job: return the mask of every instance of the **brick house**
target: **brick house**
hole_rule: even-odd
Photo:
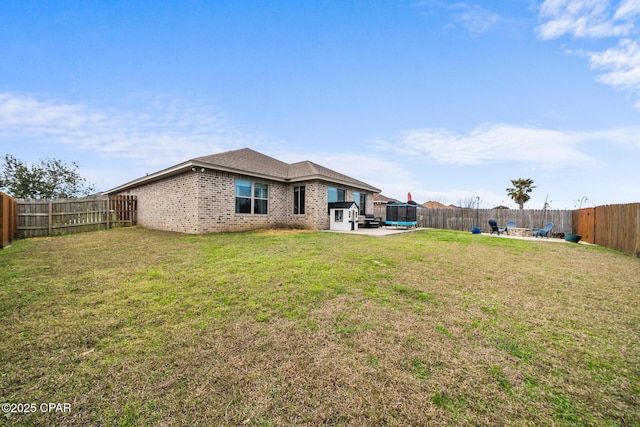
[[[138,204],[137,221],[139,225],[150,228],[188,233],[206,233],[282,227],[313,229],[329,229],[329,219],[328,202],[355,201],[362,215],[373,212],[373,194],[381,191],[368,184],[309,161],[289,164],[246,148],[207,156],[199,157],[137,179],[110,190],[105,194],[124,194],[137,196]]]

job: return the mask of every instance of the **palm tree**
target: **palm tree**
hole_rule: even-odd
[[[523,209],[523,205],[530,199],[529,193],[532,192],[533,188],[537,188],[533,185],[534,181],[531,179],[524,179],[520,178],[515,180],[511,180],[513,187],[506,189],[508,196],[512,198],[519,206],[520,209]]]

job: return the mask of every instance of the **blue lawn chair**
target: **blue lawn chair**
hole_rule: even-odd
[[[536,230],[533,230],[532,233],[536,238],[539,237],[549,237],[548,235],[552,228],[553,228],[554,224],[553,222],[550,222],[546,224],[544,228]]]

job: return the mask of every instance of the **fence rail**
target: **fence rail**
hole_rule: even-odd
[[[49,236],[100,230],[120,226],[135,225],[137,216],[137,201],[135,196],[126,196],[119,195],[106,198],[66,199],[54,200],[17,200],[17,235],[21,238]]]
[[[461,208],[447,209],[418,208],[417,218],[419,227],[455,230],[462,231],[471,231],[472,226],[480,226],[484,232],[492,231],[488,223],[489,219],[495,219],[500,227],[504,227],[507,221],[515,221],[518,227],[535,229],[536,228],[543,228],[546,223],[553,222],[554,226],[552,232],[567,233],[572,233],[572,210],[540,210],[526,209],[522,210],[502,209],[465,209]],[[374,211],[374,216],[386,219],[386,206],[375,206]]]
[[[16,216],[16,201],[8,195],[0,192],[0,249],[9,246],[16,236],[17,232],[16,225],[17,227]]]

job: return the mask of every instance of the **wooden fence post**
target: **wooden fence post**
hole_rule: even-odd
[[[637,257],[640,257],[640,204],[636,204],[636,213],[635,211],[636,218],[636,231],[635,229],[636,239],[634,255]]]
[[[5,202],[5,195],[0,192],[0,248],[4,248],[8,243],[9,239],[6,231],[10,228],[8,222],[8,214],[7,209],[8,203]]]
[[[49,200],[48,205],[48,235],[50,236],[52,235],[53,223],[53,204],[52,200]]]
[[[15,199],[11,198],[11,212],[12,210],[11,216],[12,226],[10,231],[12,240],[17,238],[17,227],[18,223],[17,216],[18,213],[17,208],[17,202]]]
[[[111,224],[110,222],[111,218],[110,211],[111,203],[111,199],[109,196],[105,201],[106,227],[106,229],[110,229],[111,228]]]
[[[16,237],[17,233],[17,205],[15,199],[8,195],[0,192],[0,249],[7,247]]]
[[[598,211],[601,207],[594,207],[593,210],[593,225],[592,230],[593,240],[592,244],[598,244],[598,241],[596,232],[597,227],[596,220],[598,216]]]
[[[4,196],[3,194],[0,194],[0,248],[4,248],[5,244],[5,229],[7,228],[6,219]]]

